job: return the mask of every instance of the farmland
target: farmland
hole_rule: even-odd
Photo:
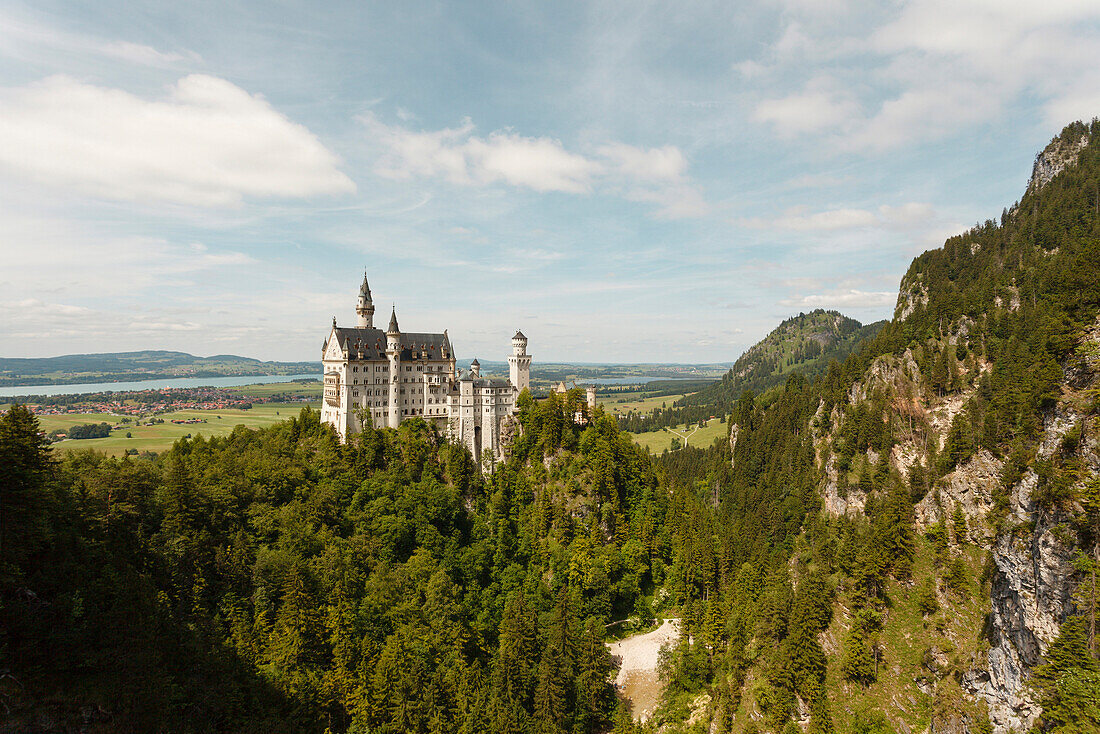
[[[57,430],[65,431],[74,425],[105,422],[120,427],[107,438],[72,440],[64,440],[52,445],[58,450],[92,449],[116,456],[123,455],[128,450],[159,452],[167,450],[179,439],[189,435],[220,436],[229,434],[238,424],[253,428],[264,427],[297,415],[304,405],[300,403],[265,403],[248,410],[184,410],[161,414],[155,417],[165,422],[152,425],[138,425],[120,422],[121,416],[101,413],[50,415],[39,416],[40,428],[47,433]],[[173,421],[197,420],[205,422],[193,423],[173,423]],[[319,408],[319,402],[310,407]]]

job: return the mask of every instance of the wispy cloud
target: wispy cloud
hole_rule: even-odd
[[[978,0],[910,0],[893,8],[869,12],[860,4],[839,3],[833,10],[833,22],[819,22],[818,9],[802,4],[787,4],[784,29],[758,59],[743,60],[738,67],[746,79],[762,83],[763,97],[754,104],[753,118],[786,138],[808,134],[825,136],[836,149],[875,153],[921,142],[942,139],[1004,115],[1009,106],[1029,97],[1045,108],[1047,120],[1056,125],[1095,115],[1100,73],[1093,60],[1100,37],[1100,4],[1086,0],[1055,0],[1049,3],[989,2]]]
[[[897,206],[883,205],[873,210],[856,208],[840,208],[808,213],[805,206],[792,207],[776,218],[746,218],[738,221],[743,227],[788,230],[804,232],[826,232],[874,228],[908,229],[925,227],[939,223],[939,215],[930,204],[918,202],[910,202]]]

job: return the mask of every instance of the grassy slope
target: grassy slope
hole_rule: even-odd
[[[828,662],[826,685],[830,694],[831,712],[837,732],[853,732],[857,716],[871,712],[884,712],[896,731],[927,731],[935,709],[973,714],[972,705],[963,701],[956,676],[933,675],[928,665],[943,666],[949,671],[961,672],[972,667],[971,661],[987,649],[982,634],[986,605],[977,601],[988,597],[988,585],[981,582],[985,553],[972,543],[954,547],[951,551],[962,554],[967,570],[966,593],[959,594],[948,591],[942,582],[938,583],[937,598],[940,610],[925,618],[917,605],[921,590],[937,576],[932,564],[933,552],[928,542],[921,537],[917,544],[912,581],[904,584],[891,580],[886,588],[889,602],[883,617],[883,629],[874,636],[883,651],[877,682],[866,687],[842,679],[841,664],[844,654],[843,643],[853,619],[841,589],[832,622],[821,638]],[[764,673],[755,665],[749,672],[740,705],[735,714],[733,731],[740,731],[761,715],[756,700]],[[903,720],[908,729],[898,724]]]

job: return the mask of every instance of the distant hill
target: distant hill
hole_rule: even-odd
[[[318,371],[318,362],[282,362],[266,361],[234,355],[220,355],[201,357],[178,351],[146,350],[132,352],[64,355],[46,358],[0,358],[0,385],[69,384],[88,382],[114,382],[141,379],[156,379],[176,377],[256,376],[310,373]]]
[[[746,389],[758,394],[783,383],[791,373],[798,372],[809,377],[823,374],[832,360],[842,361],[861,344],[875,336],[886,322],[880,321],[865,325],[836,311],[819,309],[785,320],[765,338],[746,351],[720,381],[677,402],[679,406],[711,405],[728,410]]]

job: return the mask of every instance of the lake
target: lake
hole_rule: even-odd
[[[10,386],[0,387],[0,397],[11,397],[33,395],[43,395],[48,396],[93,393],[111,391],[129,391],[168,388],[217,387],[232,387],[245,385],[290,382],[296,379],[321,379],[321,374],[296,374],[298,375],[244,376],[174,378],[138,381],[36,386]]]

